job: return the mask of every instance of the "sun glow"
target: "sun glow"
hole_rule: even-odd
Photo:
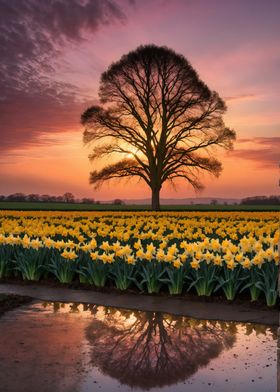
[[[128,146],[127,145],[126,150],[129,150],[129,152],[125,153],[125,158],[129,159],[142,156],[143,155],[138,148],[130,146]]]

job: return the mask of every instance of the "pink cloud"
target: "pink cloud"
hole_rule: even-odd
[[[260,96],[256,94],[239,94],[239,95],[223,97],[226,102],[239,101],[249,101],[257,99]]]
[[[65,48],[80,44],[84,41],[87,34],[95,35],[104,25],[125,22],[125,16],[120,7],[114,0],[105,0],[85,1],[81,0],[51,1],[23,0],[25,1],[10,0],[0,2],[0,55],[1,59],[0,70],[0,116],[1,150],[7,150],[30,145],[42,144],[41,134],[75,129],[79,128],[79,116],[88,103],[82,103],[87,99],[80,87],[64,80],[58,81],[56,77],[57,71],[62,66],[61,62]]]
[[[235,158],[246,160],[255,161],[260,168],[272,169],[276,169],[279,167],[280,159],[280,137],[258,137],[251,139],[241,139],[237,141],[241,144],[250,145],[249,147],[245,148],[238,148],[231,152],[229,155]]]

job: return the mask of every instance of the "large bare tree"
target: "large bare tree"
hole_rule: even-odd
[[[91,171],[90,181],[97,189],[105,181],[112,179],[136,176],[146,182],[152,191],[152,209],[160,210],[160,191],[164,182],[169,181],[174,184],[174,180],[181,178],[187,180],[197,191],[203,187],[199,178],[202,171],[218,176],[222,169],[221,162],[216,158],[217,152],[215,146],[231,149],[235,138],[235,132],[225,126],[222,117],[226,110],[225,103],[215,91],[211,91],[200,79],[197,73],[186,59],[169,48],[147,45],[141,46],[122,57],[118,62],[114,63],[101,76],[99,92],[101,106],[92,106],[82,114],[81,121],[84,126],[84,143],[93,143],[93,153],[89,156],[91,160],[110,157],[113,163],[107,164],[100,170]]]

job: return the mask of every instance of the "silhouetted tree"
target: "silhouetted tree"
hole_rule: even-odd
[[[41,195],[40,196],[40,201],[45,202],[49,202],[50,196],[51,195],[45,194]]]
[[[63,196],[63,200],[68,203],[73,203],[75,202],[75,198],[73,194],[69,192],[66,192]]]
[[[113,204],[116,205],[124,205],[125,204],[123,200],[119,199],[115,199],[114,201],[113,199]]]
[[[11,194],[7,196],[6,200],[9,201],[14,201],[18,202],[25,201],[26,199],[26,195],[23,193],[18,192],[18,193]]]
[[[118,62],[114,63],[101,76],[99,95],[102,106],[92,106],[83,113],[81,121],[85,127],[84,136],[84,143],[94,143],[91,160],[112,155],[121,155],[121,159],[104,167],[99,171],[91,171],[90,181],[97,188],[105,181],[112,179],[135,176],[144,180],[152,190],[152,207],[155,211],[160,209],[159,195],[163,183],[168,180],[173,184],[176,178],[186,179],[197,191],[203,187],[199,179],[199,173],[204,170],[218,177],[222,169],[221,163],[213,155],[213,146],[219,146],[228,149],[232,148],[235,132],[225,126],[222,117],[226,110],[225,104],[216,92],[211,90],[200,80],[198,75],[187,60],[170,49],[153,45],[141,46],[121,58]]]
[[[94,204],[95,200],[91,198],[82,198],[81,202],[85,204]]]
[[[241,200],[241,204],[244,205],[279,205],[280,203],[280,196],[274,195],[272,195],[268,197],[266,196],[260,196],[248,197]]]
[[[28,196],[27,194],[26,200],[32,202],[38,202],[40,200],[40,196],[37,194],[29,194]]]

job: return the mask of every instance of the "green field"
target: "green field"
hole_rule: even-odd
[[[64,203],[32,202],[0,202],[0,210],[27,210],[34,211],[32,210],[61,211],[146,211],[144,210],[150,211],[151,207],[148,205],[124,205],[102,204],[94,204]],[[280,211],[280,205],[162,205],[161,207],[163,211]]]

